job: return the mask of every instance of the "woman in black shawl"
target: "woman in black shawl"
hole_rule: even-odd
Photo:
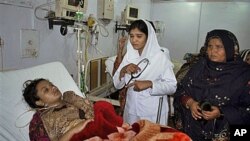
[[[206,140],[221,141],[230,140],[230,125],[250,125],[250,66],[243,62],[239,55],[239,44],[234,34],[226,30],[213,30],[208,32],[204,46],[206,47],[207,51],[206,50],[207,55],[194,65],[183,79],[178,85],[174,100],[175,113],[179,119],[177,119],[176,128],[180,129],[187,133],[194,141],[202,141]]]

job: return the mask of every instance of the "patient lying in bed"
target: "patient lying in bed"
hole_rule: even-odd
[[[124,123],[121,117],[116,114],[114,108],[110,103],[103,101],[99,101],[93,104],[87,99],[74,94],[72,91],[68,91],[63,94],[59,91],[59,89],[46,79],[40,78],[41,79],[29,80],[24,83],[23,97],[30,107],[36,109],[36,112],[30,124],[30,140],[44,140],[61,141],[65,140],[78,141],[87,139],[92,140],[110,139],[111,140],[146,140],[153,139],[151,140],[159,139],[178,140],[189,141],[190,139],[187,135],[169,127],[163,127],[145,120],[139,121],[130,126]]]
[[[42,122],[47,134],[51,140],[67,140],[71,139],[73,135],[77,136],[76,132],[77,133],[81,132],[80,139],[87,139],[94,136],[98,136],[102,138],[106,139],[108,134],[118,131],[116,127],[121,127],[123,122],[122,118],[115,115],[114,109],[112,105],[108,103],[103,101],[97,102],[93,105],[90,101],[79,96],[74,94],[74,92],[70,91],[64,93],[62,98],[62,94],[57,87],[47,80],[41,78],[41,79],[30,80],[25,82],[24,86],[23,95],[25,100],[31,108],[37,109],[37,112],[41,118]],[[34,132],[35,134],[39,132]],[[29,135],[32,136],[32,134]]]

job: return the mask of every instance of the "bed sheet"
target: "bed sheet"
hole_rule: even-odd
[[[24,69],[16,70],[12,71],[0,72],[0,140],[3,141],[9,140],[14,141],[14,140],[27,141],[29,140],[28,125],[31,119],[34,112],[27,112],[29,109],[28,105],[25,102],[22,97],[23,83],[27,80],[38,78],[43,78],[48,79],[57,86],[63,92],[69,90],[73,90],[78,95],[85,97],[81,92],[63,64],[60,62],[52,62],[28,68]],[[22,128],[21,126],[26,126]]]

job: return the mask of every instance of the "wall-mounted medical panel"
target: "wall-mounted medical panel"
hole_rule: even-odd
[[[105,19],[112,20],[114,17],[114,0],[98,0],[97,5],[97,15],[99,19]]]

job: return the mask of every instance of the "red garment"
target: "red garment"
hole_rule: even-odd
[[[81,141],[92,137],[97,136],[101,137],[103,139],[107,139],[107,135],[111,134],[109,133],[118,132],[117,127],[121,127],[123,123],[123,118],[117,115],[116,114],[113,105],[105,101],[99,101],[94,104],[94,121],[92,121],[89,123],[87,125],[82,131],[74,135],[71,139],[71,141]]]

